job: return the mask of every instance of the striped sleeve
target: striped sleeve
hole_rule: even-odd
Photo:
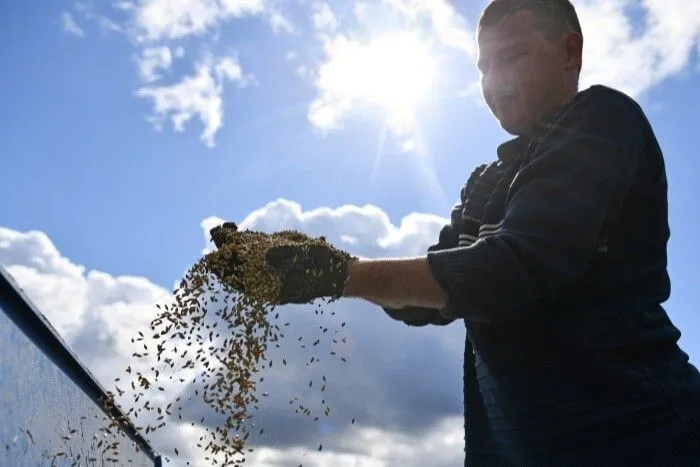
[[[554,299],[559,287],[579,278],[595,254],[601,230],[607,219],[616,217],[637,175],[648,131],[646,119],[636,103],[624,95],[612,90],[597,90],[576,101],[554,123],[552,130],[544,138],[531,159],[518,173],[510,186],[504,217],[492,233],[469,246],[428,252],[428,261],[433,275],[448,295],[448,305],[440,312],[445,317],[490,322],[510,320],[536,301]]]

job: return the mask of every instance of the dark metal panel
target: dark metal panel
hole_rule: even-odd
[[[0,266],[0,369],[0,466],[78,465],[113,465],[160,466],[161,460],[144,439],[116,408],[104,409],[100,401],[107,393],[81,363],[46,319],[36,308],[4,269]],[[110,428],[108,411],[112,417],[122,421]],[[116,441],[117,449],[104,449]]]

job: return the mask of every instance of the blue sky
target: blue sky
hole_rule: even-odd
[[[204,230],[216,217],[272,227],[294,225],[367,240],[345,246],[386,255],[377,232],[387,234],[386,220],[397,236],[392,253],[416,253],[435,240],[437,218],[446,218],[468,174],[479,163],[494,159],[496,146],[508,137],[485,109],[473,87],[477,79],[472,29],[483,1],[465,9],[442,1],[329,2],[231,1],[229,10],[210,0],[191,2],[210,7],[209,14],[161,8],[165,1],[54,3],[29,0],[0,6],[0,109],[1,198],[0,225],[14,241],[31,231],[42,232],[65,261],[114,277],[135,276],[166,290],[205,249]],[[585,36],[583,86],[598,83],[614,86],[637,98],[651,121],[666,157],[670,210],[669,266],[673,294],[665,307],[683,334],[681,344],[694,361],[700,360],[700,322],[697,314],[700,247],[696,235],[700,225],[696,139],[697,111],[700,106],[700,7],[681,1],[624,1],[612,4],[601,1],[577,1]],[[401,222],[415,212],[432,217],[430,227],[417,233]],[[357,217],[368,222],[364,226],[334,211],[346,205],[377,208]],[[408,32],[427,49],[397,60],[413,42],[392,39]],[[170,117],[179,112],[195,112],[176,132]],[[281,198],[300,205],[304,215],[298,217],[291,204],[269,205]],[[36,290],[38,300],[52,303],[49,291]],[[400,109],[385,94],[414,104]],[[415,81],[430,64],[433,77]],[[389,37],[386,54],[379,53],[382,37]],[[180,85],[201,72],[195,86]],[[159,97],[167,108],[159,114],[155,105]],[[202,110],[208,120],[201,122],[196,112]],[[17,249],[40,255],[46,250]]]

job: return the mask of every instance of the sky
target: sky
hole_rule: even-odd
[[[210,248],[207,230],[223,220],[234,220],[244,228],[269,231],[291,228],[321,236],[356,255],[372,257],[420,255],[435,241],[466,178],[478,164],[494,160],[496,146],[509,138],[486,109],[479,92],[473,28],[485,1],[451,2],[444,0],[321,1],[249,0],[167,0],[52,2],[28,0],[0,5],[0,159],[0,261],[107,389],[130,362],[130,338],[156,315],[155,303],[166,297],[191,264]],[[461,378],[464,326],[410,328],[390,319],[381,309],[360,300],[343,299],[329,307],[346,320],[350,341],[347,366],[327,368],[336,383],[334,414],[320,426],[292,417],[280,401],[270,403],[259,415],[269,434],[257,440],[249,465],[362,466],[459,465],[463,455]],[[672,293],[664,308],[682,333],[680,344],[694,363],[700,359],[700,321],[697,315],[700,246],[695,233],[699,230],[696,134],[700,92],[700,3],[681,0],[576,0],[584,35],[582,90],[595,83],[612,86],[632,96],[642,106],[664,151],[669,187],[670,241],[668,247]],[[190,420],[149,438],[172,461],[206,465],[195,445],[202,432],[196,407],[189,409]],[[289,389],[303,391],[302,362],[274,380]],[[318,324],[307,309],[289,306],[295,331]],[[175,456],[171,444],[189,445]],[[172,397],[180,389],[169,388],[164,397]]]

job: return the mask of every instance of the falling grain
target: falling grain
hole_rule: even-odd
[[[282,285],[276,274],[263,260],[269,247],[289,244],[322,245],[328,248],[336,259],[332,263],[338,265],[351,258],[349,254],[330,245],[323,237],[313,238],[295,231],[284,231],[271,234],[251,231],[227,231],[224,245],[204,256],[191,267],[173,293],[173,303],[166,305],[156,304],[157,315],[150,323],[148,337],[140,330],[132,341],[144,349],[132,354],[135,359],[154,358],[172,372],[194,370],[198,373],[194,378],[176,378],[181,383],[192,382],[194,394],[223,419],[223,425],[210,427],[203,417],[191,425],[198,423],[207,430],[208,439],[202,437],[196,445],[207,452],[205,459],[210,464],[239,465],[245,463],[245,452],[253,452],[252,447],[246,449],[253,409],[260,409],[256,385],[265,379],[257,373],[273,367],[273,361],[268,358],[268,348],[272,345],[279,349],[279,341],[284,338],[277,323],[281,313],[273,310]],[[164,393],[165,387],[157,383],[164,378],[163,371],[152,366],[148,375],[138,372],[139,365],[130,366],[125,370],[135,404],[141,402],[140,408],[129,410],[135,419],[141,414],[153,412],[150,419],[156,425],[138,426],[138,430],[150,434],[165,426],[170,417],[177,422],[183,420],[180,396],[164,408],[154,406],[153,390]],[[118,443],[111,443],[109,439],[100,437],[96,449],[102,448],[109,453],[108,462],[116,458]],[[295,411],[318,420],[311,408],[298,404]],[[315,337],[309,349],[317,350],[322,340]],[[321,325],[318,329],[327,337],[328,325]],[[331,410],[323,400],[324,412],[327,417]],[[111,398],[102,402],[108,407],[114,403]],[[315,315],[323,316],[320,302]],[[302,349],[306,349],[301,336],[297,339]],[[288,403],[292,405],[300,399],[295,396]],[[307,364],[320,361],[315,355]],[[117,387],[120,398],[126,392]],[[324,374],[321,392],[326,389]],[[287,358],[282,358],[282,365],[287,366]],[[264,434],[264,428],[259,428],[258,435]],[[287,320],[282,326],[291,326]],[[171,415],[176,408],[177,417]],[[220,321],[212,323],[212,317]],[[310,379],[307,387],[313,387]]]

